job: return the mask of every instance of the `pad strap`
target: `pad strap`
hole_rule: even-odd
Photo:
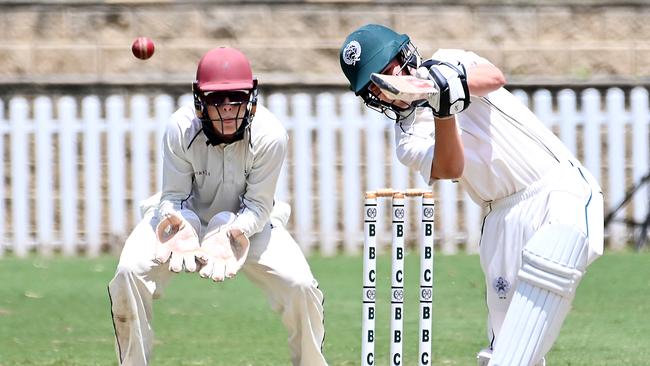
[[[562,296],[571,298],[575,295],[575,291],[585,271],[588,245],[586,236],[580,231],[568,225],[546,225],[537,233],[523,249],[522,267],[518,273],[519,279]]]

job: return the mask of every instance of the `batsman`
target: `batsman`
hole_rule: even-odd
[[[163,155],[163,177],[162,192],[142,204],[143,218],[127,239],[109,290],[119,365],[139,366],[150,365],[154,341],[152,327],[153,299],[160,297],[169,280],[178,272],[199,272],[200,276],[218,282],[232,278],[242,271],[265,295],[273,310],[279,313],[287,332],[292,365],[311,366],[327,365],[322,350],[324,336],[323,295],[299,246],[285,228],[290,212],[288,204],[274,200],[276,185],[287,150],[288,136],[280,121],[267,109],[257,103],[258,86],[248,59],[238,49],[222,47],[207,52],[199,62],[193,87],[194,102],[177,110],[167,124],[162,143]],[[208,326],[215,332],[220,332],[219,317],[226,317],[230,314],[216,314]],[[250,299],[236,298],[219,301],[250,301]],[[212,351],[218,355],[220,346],[216,344]],[[249,339],[241,342],[255,343]]]
[[[505,80],[503,73],[486,59],[472,52],[458,49],[440,49],[429,59],[423,61],[408,35],[398,33],[382,25],[367,24],[348,35],[340,50],[340,64],[353,92],[370,108],[386,114],[395,121],[396,154],[402,163],[419,172],[424,180],[430,184],[439,179],[456,179],[476,203],[486,208],[480,243],[480,262],[485,278],[488,314],[486,348],[477,353],[478,365],[524,366],[545,364],[545,357],[555,342],[573,301],[577,288],[589,265],[603,253],[603,198],[601,189],[595,179],[551,131],[524,105],[504,88]],[[384,92],[370,80],[373,73],[389,75],[416,76],[434,87],[421,100],[397,99],[401,91]]]

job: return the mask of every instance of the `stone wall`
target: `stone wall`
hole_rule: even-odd
[[[361,25],[370,22],[382,23],[409,34],[424,55],[429,55],[438,47],[471,49],[489,59],[502,68],[511,82],[536,85],[590,83],[621,84],[642,84],[650,81],[650,3],[643,1],[522,1],[511,0],[493,1],[348,1],[311,0],[295,1],[146,1],[0,1],[0,85],[40,84],[107,85],[187,84],[192,80],[197,61],[203,53],[213,47],[225,45],[241,48],[251,59],[255,71],[262,83],[277,85],[321,85],[342,86],[345,81],[338,66],[338,50],[347,34]],[[138,35],[150,36],[156,43],[156,52],[152,59],[142,62],[130,54],[130,43]]]

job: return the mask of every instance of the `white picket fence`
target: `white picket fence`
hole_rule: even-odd
[[[129,99],[116,95],[103,99],[91,95],[80,100],[68,95],[54,100],[44,96],[28,100],[20,96],[0,101],[0,174],[3,178],[0,196],[0,256],[9,251],[23,257],[33,250],[46,255],[58,250],[66,255],[96,255],[110,247],[119,247],[139,218],[137,203],[159,189],[161,156],[158,147],[166,120],[179,104],[191,103],[191,95],[185,95],[176,100],[167,95],[155,96],[136,95]],[[290,203],[294,209],[289,227],[306,252],[317,251],[324,255],[359,253],[362,242],[363,191],[386,187],[397,189],[426,187],[421,179],[397,162],[393,151],[392,123],[378,113],[366,111],[352,94],[326,93],[314,95],[300,93],[291,95],[273,94],[261,99],[284,123],[290,134],[290,151],[278,184],[277,197]],[[605,188],[607,207],[614,207],[622,200],[627,189],[647,173],[650,167],[648,90],[634,87],[627,95],[619,87],[603,91],[588,89],[579,94],[566,88],[555,95],[545,89],[529,95],[520,89],[514,91],[579,157]],[[456,184],[443,180],[434,185],[436,201],[436,245],[443,253],[476,252],[483,213]],[[648,188],[643,188],[621,214],[639,223],[649,210]],[[613,224],[608,231],[610,248],[621,248],[630,234],[622,224]],[[388,220],[379,226],[385,234],[384,245],[390,240]],[[408,218],[417,226],[414,208]]]

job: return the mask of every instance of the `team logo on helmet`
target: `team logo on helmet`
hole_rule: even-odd
[[[360,61],[361,50],[361,46],[358,41],[353,40],[346,45],[343,51],[342,57],[344,62],[348,65],[355,66],[356,62]]]

